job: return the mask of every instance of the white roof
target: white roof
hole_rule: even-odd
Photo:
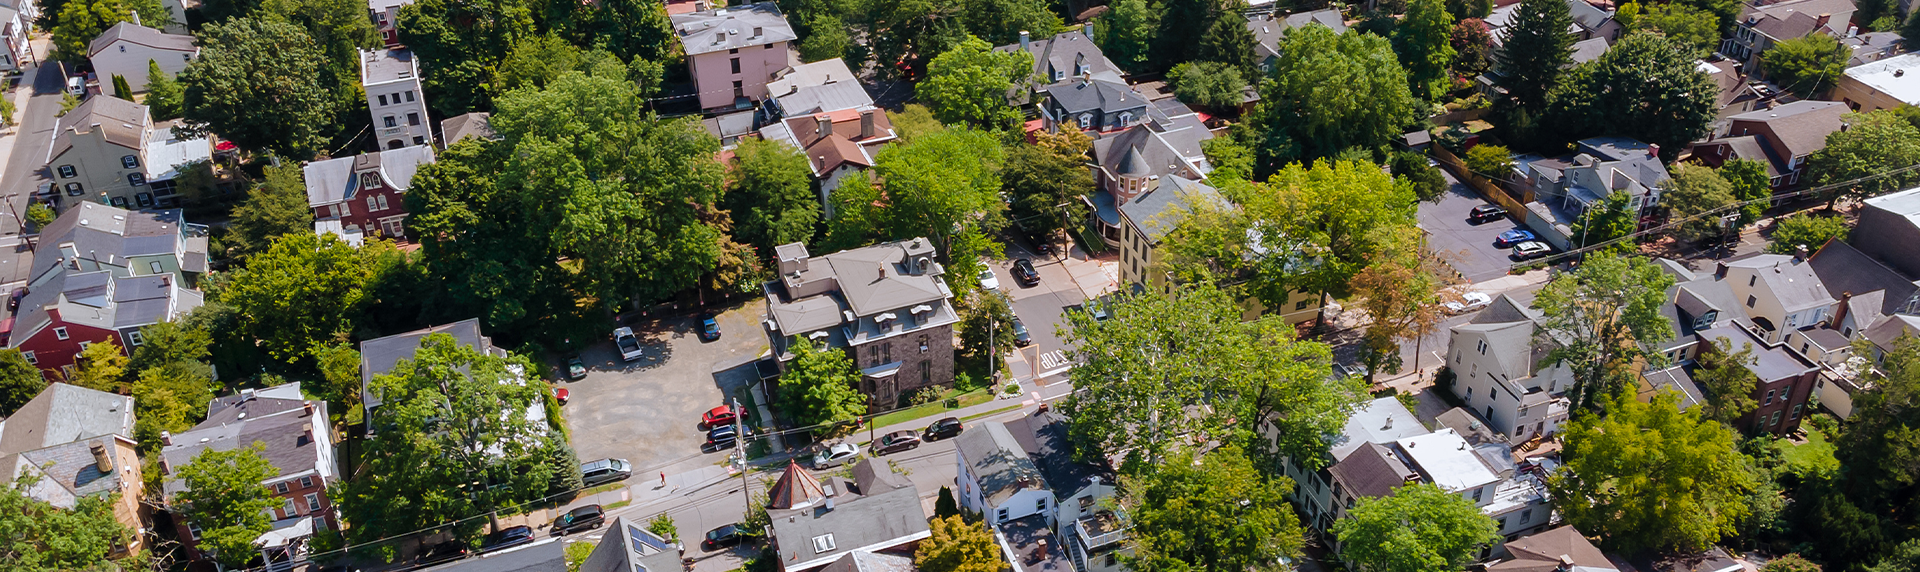
[[[156,127],[145,145],[146,161],[143,167],[147,181],[162,181],[169,180],[180,174],[181,167],[200,161],[210,161],[212,147],[209,139],[205,137],[183,140],[173,137],[173,129]]]
[[[345,230],[343,223],[340,219],[324,219],[315,221],[314,228],[317,235],[323,236],[329,234],[333,234],[339,237],[345,242],[355,247],[360,247],[364,242],[364,234],[360,229]]]
[[[1899,100],[1911,104],[1920,104],[1920,73],[1909,72],[1920,72],[1920,53],[1902,55],[1846,69],[1846,75],[1860,82]]]
[[[1431,478],[1434,483],[1449,491],[1458,492],[1496,482],[1500,479],[1481,460],[1466,440],[1451,429],[1443,429],[1437,432],[1400,439],[1397,443],[1422,471]]]
[[[1407,410],[1398,400],[1392,397],[1383,397],[1370,402],[1354,412],[1349,418],[1342,435],[1335,439],[1331,448],[1335,461],[1343,460],[1350,453],[1366,443],[1387,443],[1403,438],[1427,434],[1427,430],[1415,415]]]

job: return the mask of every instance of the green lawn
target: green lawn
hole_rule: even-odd
[[[950,410],[943,405],[950,399],[958,398],[958,409],[990,401],[992,397],[985,388],[965,393],[949,390],[942,394],[941,398],[933,402],[896,411],[878,416],[873,421],[876,427],[885,427],[913,420],[942,414]]]
[[[1800,475],[1810,475],[1831,473],[1839,468],[1839,464],[1834,455],[1835,447],[1818,428],[1811,423],[1803,423],[1802,428],[1807,432],[1807,443],[1795,445],[1783,440],[1780,444],[1788,469]]]

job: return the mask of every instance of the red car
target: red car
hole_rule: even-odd
[[[731,406],[723,405],[712,409],[704,414],[702,423],[708,427],[733,424],[738,418],[739,412]]]

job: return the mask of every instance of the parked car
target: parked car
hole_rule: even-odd
[[[644,355],[643,349],[630,327],[619,327],[613,332],[617,348],[623,360],[629,362],[637,360]]]
[[[1504,208],[1494,204],[1475,206],[1470,213],[1468,221],[1477,223],[1502,218],[1507,214]]]
[[[602,526],[605,521],[605,514],[601,505],[595,504],[576,508],[556,518],[551,525],[550,533],[554,535],[563,535],[582,530],[590,530]]]
[[[1481,309],[1487,306],[1491,301],[1490,297],[1486,294],[1478,292],[1468,292],[1463,295],[1460,301],[1450,301],[1443,304],[1443,308],[1450,314],[1460,314]]]
[[[711,428],[723,425],[731,425],[735,423],[741,411],[731,405],[723,405],[714,408],[704,413],[702,417],[702,425],[706,427]]]
[[[740,527],[736,524],[727,524],[716,528],[706,533],[705,538],[702,542],[702,549],[711,550],[737,544],[743,539]]]
[[[1029,259],[1022,258],[1014,261],[1011,271],[1017,282],[1023,287],[1031,287],[1037,285],[1040,279],[1036,270]]]
[[[721,337],[721,333],[714,315],[702,315],[701,321],[700,338],[704,341],[713,341],[717,340]]]
[[[532,527],[525,525],[520,525],[507,528],[486,536],[478,552],[482,554],[531,543],[534,539],[534,531]]]
[[[1513,256],[1520,260],[1524,260],[1539,257],[1549,254],[1552,250],[1550,246],[1542,242],[1534,241],[1529,241],[1516,244],[1513,250]]]
[[[859,456],[859,450],[855,445],[847,443],[840,443],[832,446],[827,449],[816,454],[813,459],[813,468],[817,470],[841,466]]]
[[[567,388],[560,387],[553,388],[554,396],[559,405],[565,405],[569,402],[570,392]]]
[[[870,448],[871,452],[877,456],[915,449],[922,443],[921,437],[915,432],[910,430],[903,430],[889,433],[880,437]]]
[[[566,376],[570,380],[579,380],[584,378],[587,373],[587,369],[580,357],[576,355],[568,359],[565,365]]]
[[[608,458],[582,464],[583,483],[587,486],[596,486],[601,484],[623,480],[630,477],[632,468],[628,460],[616,458]]]
[[[999,287],[997,276],[991,268],[987,268],[982,270],[979,275],[979,279],[980,288],[989,291],[997,291]]]
[[[709,430],[706,445],[711,448],[716,449],[734,446],[741,436],[739,428],[734,425],[729,424],[714,427]]]
[[[1024,347],[1031,344],[1031,336],[1029,330],[1016,315],[1013,319],[1012,324],[1014,335],[1014,340],[1017,346]]]
[[[416,557],[413,564],[416,568],[431,566],[465,558],[469,553],[466,542],[455,540],[433,545]]]
[[[964,430],[964,424],[955,416],[941,419],[930,425],[923,431],[923,440],[928,441],[950,438],[961,434]]]
[[[8,311],[17,311],[20,302],[28,292],[27,288],[23,287],[12,289],[8,302]]]
[[[1496,245],[1503,246],[1509,246],[1524,242],[1536,240],[1537,236],[1529,230],[1523,229],[1513,229],[1503,232],[1496,238]]]

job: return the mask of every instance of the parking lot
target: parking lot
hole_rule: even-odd
[[[1446,256],[1449,264],[1462,274],[1469,283],[1476,283],[1497,278],[1508,273],[1513,262],[1509,257],[1510,250],[1495,245],[1495,239],[1501,232],[1523,227],[1511,218],[1502,219],[1476,224],[1468,222],[1469,213],[1474,207],[1490,203],[1479,196],[1476,192],[1455,180],[1451,174],[1441,170],[1451,187],[1438,202],[1421,202],[1418,207],[1418,225],[1428,233],[1430,248]]]
[[[697,334],[698,315],[688,314],[648,318],[632,324],[647,356],[633,362],[622,362],[610,339],[587,349],[581,356],[590,371],[583,380],[562,383],[571,393],[565,416],[576,452],[582,462],[611,457],[628,459],[636,471],[631,482],[644,482],[675,464],[709,465],[726,455],[725,451],[701,455],[706,434],[698,426],[702,413],[723,403],[734,388],[743,385],[750,377],[715,373],[738,363],[748,363],[765,351],[767,344],[758,324],[764,308],[751,300],[718,314],[722,337],[714,342],[702,342]]]
[[[1103,260],[1088,258],[1084,251],[1076,250],[1064,260],[1056,256],[1040,256],[1014,243],[1007,246],[1007,260],[991,264],[999,280],[1001,290],[1011,301],[1010,306],[1029,331],[1032,343],[1018,350],[1020,357],[1009,364],[1016,379],[1046,378],[1041,381],[1048,384],[1058,382],[1070,366],[1066,362],[1070,352],[1063,338],[1067,323],[1067,308],[1083,305],[1090,295],[1096,295],[1114,290],[1114,280],[1101,267]],[[1041,281],[1033,287],[1021,287],[1009,270],[1013,259],[1031,259]]]

